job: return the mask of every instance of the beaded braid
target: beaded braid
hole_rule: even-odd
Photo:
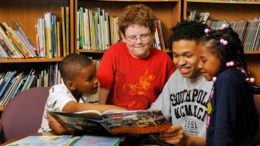
[[[205,43],[209,44],[210,48],[212,48],[212,52],[216,53],[217,55],[220,59],[220,66],[217,74],[227,69],[228,68],[242,68],[247,78],[249,78],[249,73],[247,69],[247,64],[244,59],[244,52],[242,44],[240,39],[236,32],[234,32],[232,28],[228,27],[229,28],[224,28],[220,30],[208,30],[204,32],[208,34],[204,38],[203,36],[202,42]],[[227,66],[227,62],[228,63],[232,61],[234,65]]]

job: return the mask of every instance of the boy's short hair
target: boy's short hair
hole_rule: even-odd
[[[64,58],[60,64],[60,70],[61,76],[63,79],[64,83],[65,83],[70,80],[75,80],[73,79],[77,76],[78,70],[79,72],[81,68],[89,66],[92,64],[92,60],[87,57],[87,56],[80,54],[69,54]]]
[[[147,27],[151,32],[151,33],[155,30],[156,24],[155,22],[156,18],[153,13],[151,8],[148,7],[143,4],[138,4],[134,5],[130,5],[125,8],[123,13],[121,17],[120,16],[118,24],[119,26],[119,31],[123,33],[125,36],[125,29],[131,25],[133,25],[135,24]]]
[[[207,25],[202,23],[203,22],[193,21],[183,21],[179,23],[178,22],[176,26],[171,29],[172,30],[172,34],[169,41],[170,47],[171,50],[172,48],[172,43],[176,41],[183,40],[196,40],[194,41],[199,42],[202,37],[205,36],[205,30],[208,26]]]

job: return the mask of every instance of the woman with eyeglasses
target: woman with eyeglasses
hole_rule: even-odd
[[[99,94],[99,104],[112,104],[123,107],[129,110],[143,110],[148,109],[157,98],[161,92],[165,83],[174,71],[173,61],[171,59],[166,53],[157,49],[152,46],[154,40],[156,24],[155,23],[155,16],[150,8],[142,4],[132,5],[127,6],[119,20],[119,29],[122,42],[112,45],[104,54],[101,60],[97,74],[100,85]]]

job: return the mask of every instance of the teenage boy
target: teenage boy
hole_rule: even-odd
[[[48,118],[53,118],[49,114],[47,119],[47,111],[66,112],[70,113],[77,112],[85,110],[94,110],[92,109],[98,110],[102,112],[113,109],[124,110],[126,109],[112,105],[102,105],[90,103],[85,103],[85,99],[82,96],[96,93],[98,89],[98,81],[96,75],[96,66],[87,56],[78,54],[70,54],[64,58],[60,65],[60,70],[62,79],[64,83],[52,86],[49,92],[49,96],[46,103],[42,121],[41,127],[37,132],[42,132],[51,131],[48,122]],[[64,128],[59,124],[55,125],[59,127],[54,127],[55,132],[64,134],[66,132]],[[53,121],[49,124],[54,124],[58,121]]]
[[[212,86],[213,83],[205,80],[203,76],[202,76],[198,67],[199,59],[196,54],[199,41],[205,34],[204,30],[208,26],[199,22],[190,21],[192,22],[184,21],[179,23],[172,29],[173,33],[171,39],[172,48],[173,54],[173,61],[177,69],[171,76],[165,85],[162,92],[156,101],[152,104],[151,109],[160,109],[167,118],[172,120],[172,127],[159,135],[159,138],[167,143],[185,145],[205,145],[207,112],[207,103]]]
[[[164,52],[157,49],[152,46],[155,34],[155,30],[156,26],[155,21],[155,16],[150,8],[142,4],[138,4],[136,5],[131,5],[127,6],[119,20],[119,31],[123,41],[113,45],[106,51],[101,60],[97,74],[98,79],[100,83],[99,96],[99,103],[102,104],[107,104],[106,103],[124,107],[129,110],[144,110],[150,108],[151,105],[157,98],[162,91],[163,87],[171,75],[174,71],[173,63],[170,57]]]

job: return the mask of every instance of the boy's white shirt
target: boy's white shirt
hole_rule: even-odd
[[[172,120],[172,126],[181,125],[186,133],[193,135],[202,137],[206,137],[206,131],[207,109],[207,103],[211,89],[213,85],[213,82],[206,81],[202,75],[194,79],[186,78],[181,76],[179,70],[176,70],[171,76],[165,85],[162,92],[159,96],[157,100],[152,104],[150,109],[158,109],[162,111],[164,115],[168,120]],[[197,93],[205,95],[205,99],[201,100],[195,96],[192,99],[194,93]],[[187,90],[193,89],[189,97],[187,94]],[[189,109],[190,106],[192,114],[189,114],[185,108]],[[194,117],[194,110],[196,115]],[[190,98],[192,100],[186,100]],[[197,101],[202,101],[200,102]]]
[[[55,85],[51,87],[49,91],[49,95],[47,101],[45,105],[45,107],[42,119],[41,127],[38,131],[38,132],[42,132],[51,131],[51,130],[49,127],[46,112],[49,111],[62,112],[63,107],[69,102],[72,101],[78,102],[77,101],[68,89],[63,82],[61,84]],[[86,100],[87,99],[81,98],[80,97],[79,103],[84,103]]]

